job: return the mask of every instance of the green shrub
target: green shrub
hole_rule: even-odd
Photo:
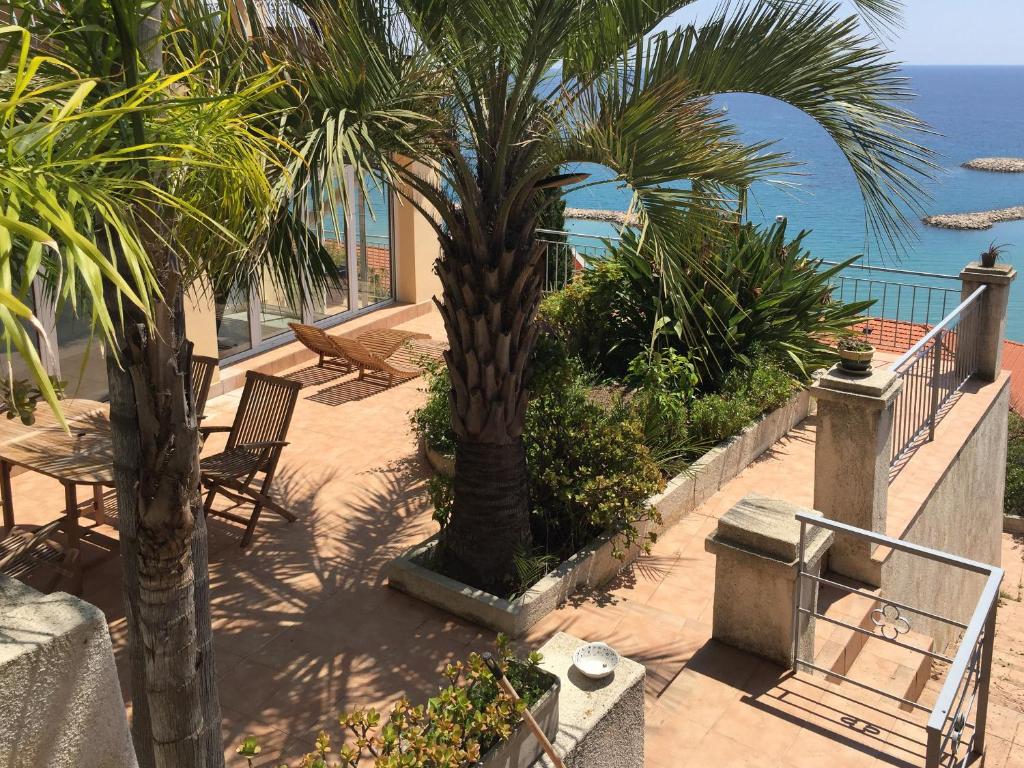
[[[789,399],[797,388],[798,384],[792,375],[777,360],[757,352],[750,367],[736,368],[726,376],[722,391],[734,397],[742,397],[748,401],[755,413],[755,417],[780,407]]]
[[[735,396],[719,393],[715,393],[696,398],[690,409],[689,428],[691,437],[695,444],[706,449],[739,432],[758,415],[753,406],[744,396]]]
[[[604,533],[622,534],[618,543],[629,545],[637,540],[639,523],[658,514],[645,501],[662,487],[662,477],[658,466],[645,444],[642,424],[629,409],[619,404],[606,408],[592,401],[583,382],[578,382],[574,387],[542,394],[531,402],[527,412],[525,435],[526,439],[535,543],[548,553],[563,559]]]
[[[835,361],[829,339],[846,334],[872,302],[843,303],[833,300],[834,275],[852,261],[826,268],[803,248],[806,231],[789,240],[784,223],[764,228],[748,224],[709,236],[680,232],[678,248],[656,269],[654,256],[640,245],[637,233],[626,231],[621,242],[609,245],[609,253],[558,296],[548,297],[542,310],[577,355],[609,377],[622,378],[630,361],[656,341],[658,347],[668,346],[695,362],[705,391],[717,390],[723,377],[737,365],[749,365],[754,351],[759,348],[805,379],[812,370]]]
[[[1008,514],[1024,516],[1024,419],[1015,412],[1011,410],[1009,414],[1009,424],[1006,475],[1006,484],[1004,500],[1004,511]]]
[[[639,354],[629,365],[626,383],[633,388],[628,405],[641,422],[645,444],[664,473],[670,477],[684,469],[695,449],[688,427],[688,405],[692,401],[698,381],[696,370],[691,360],[670,349]]]
[[[418,437],[422,439],[435,450],[446,455],[454,455],[455,439],[451,423],[450,398],[451,384],[446,366],[442,363],[433,362],[427,365],[425,376],[427,399],[424,405],[414,411],[411,418],[414,431]]]
[[[444,672],[449,684],[422,706],[413,706],[406,698],[399,701],[384,718],[377,710],[359,710],[341,715],[338,721],[342,731],[342,744],[335,749],[326,731],[319,732],[313,751],[302,757],[299,768],[355,768],[365,761],[378,767],[465,768],[475,765],[488,750],[501,741],[507,741],[522,720],[522,712],[536,703],[554,684],[555,678],[540,668],[541,655],[534,653],[521,660],[513,654],[507,639],[499,635],[496,654],[509,681],[521,698],[516,703],[500,689],[479,654],[471,654],[468,661],[448,665]],[[248,736],[235,751],[251,765],[261,750],[256,739]]]

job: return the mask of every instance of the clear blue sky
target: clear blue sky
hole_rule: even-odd
[[[1000,64],[1024,65],[1024,0],[905,0],[905,24],[887,44],[893,49],[895,58],[910,64]],[[713,11],[717,4],[712,0],[704,0],[677,14],[674,26],[705,15]],[[843,4],[853,7],[847,0]]]

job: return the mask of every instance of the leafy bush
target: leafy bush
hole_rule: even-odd
[[[648,517],[657,517],[657,512],[646,504],[646,499],[658,491],[662,484],[661,471],[644,442],[643,425],[628,408],[619,403],[607,408],[590,400],[585,382],[577,381],[573,386],[540,394],[531,402],[527,412],[525,433],[531,478],[530,485],[534,541],[546,552],[563,560],[604,533],[621,534],[621,542],[630,545],[639,537],[637,526]]]
[[[1004,512],[1013,515],[1024,516],[1024,419],[1012,410],[1009,414],[1009,424],[1006,475],[1006,486],[1004,500]]]
[[[451,424],[451,415],[449,397],[451,385],[447,369],[444,363],[430,362],[426,364],[425,378],[427,397],[426,403],[412,413],[412,424],[415,433],[429,445],[442,454],[453,455],[455,449],[454,436]]]
[[[498,635],[497,656],[508,679],[521,698],[515,703],[499,687],[479,655],[471,654],[468,661],[447,666],[444,674],[450,683],[424,705],[414,707],[404,698],[396,704],[382,723],[382,714],[375,710],[359,710],[341,715],[339,721],[344,740],[336,752],[337,759],[330,763],[333,750],[328,733],[320,731],[312,752],[303,757],[298,765],[303,768],[354,768],[369,759],[376,768],[467,768],[476,764],[487,751],[500,742],[508,740],[522,719],[522,712],[536,703],[554,684],[555,678],[540,668],[541,655],[532,652],[524,661],[514,655],[506,637]],[[236,751],[252,765],[252,758],[259,754],[260,749],[256,739],[248,736]]]
[[[801,377],[835,359],[828,340],[846,334],[872,302],[842,303],[832,298],[834,276],[853,260],[826,269],[803,248],[806,231],[788,241],[784,223],[762,228],[750,224],[724,230],[713,238],[680,233],[680,241],[690,245],[679,250],[686,263],[660,265],[676,276],[672,281],[663,278],[646,246],[642,249],[637,235],[627,231],[620,243],[610,245],[608,255],[559,296],[547,299],[541,313],[557,328],[574,353],[609,377],[622,378],[630,361],[650,346],[670,347],[695,362],[704,390],[711,391],[734,366],[748,365],[756,347],[780,360]]]
[[[688,407],[692,400],[699,381],[695,368],[691,361],[670,348],[660,351],[656,350],[638,355],[629,365],[626,383],[634,389],[628,404],[642,424],[644,440],[654,459],[666,475],[672,476],[684,469],[695,448],[688,427]]]

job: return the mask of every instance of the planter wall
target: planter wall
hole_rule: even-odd
[[[543,751],[537,739],[525,724],[521,724],[508,741],[499,743],[482,756],[480,763],[481,768],[527,768],[541,757]],[[555,682],[551,689],[529,710],[549,740],[554,742],[559,732],[559,706],[561,682],[555,675]]]
[[[614,544],[610,536],[598,539],[546,575],[527,592],[513,600],[500,598],[434,572],[419,564],[436,544],[435,536],[386,564],[384,569],[389,585],[433,605],[513,637],[520,637],[543,617],[554,610],[579,588],[601,586],[639,557],[642,551],[640,543],[631,547],[622,559],[613,556]],[[670,527],[703,503],[809,414],[810,394],[803,389],[785,404],[706,453],[685,472],[670,480],[664,491],[648,500],[660,512],[663,519],[660,529],[649,522],[641,526],[641,541],[654,529],[661,530]]]

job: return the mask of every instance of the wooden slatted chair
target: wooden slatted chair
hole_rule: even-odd
[[[359,370],[359,379],[365,379],[367,372],[383,374],[387,379],[387,387],[391,386],[397,382],[405,381],[417,377],[423,373],[421,368],[388,360],[386,356],[377,353],[357,339],[338,337],[334,341],[347,359]]]
[[[318,366],[324,368],[334,368],[346,374],[354,369],[334,342],[334,339],[319,327],[297,323],[289,323],[288,325],[295,334],[298,341],[319,357]]]
[[[53,575],[43,588],[43,592],[51,592],[63,577],[73,584],[78,585],[78,550],[64,546],[54,538],[63,522],[62,518],[34,529],[18,526],[6,529],[6,535],[0,538],[0,573],[23,581],[39,570],[49,570]],[[75,592],[80,591],[76,585]]]
[[[229,427],[200,427],[204,437],[213,432],[229,432],[225,448],[222,452],[201,459],[202,481],[207,490],[203,513],[218,515],[247,526],[240,545],[244,547],[250,542],[261,512],[265,508],[293,523],[295,515],[274,501],[269,495],[282,450],[287,445],[286,438],[301,387],[299,382],[249,371],[233,424]],[[218,493],[239,504],[252,503],[252,513],[247,517],[228,511],[216,511],[211,508]]]
[[[220,362],[215,358],[193,355],[191,359],[191,376],[194,396],[197,421],[201,422],[204,417],[206,404],[209,396],[214,371]]]

